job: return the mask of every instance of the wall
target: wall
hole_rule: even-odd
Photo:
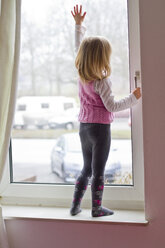
[[[165,248],[165,236],[164,232],[165,224],[165,200],[164,196],[165,168],[165,133],[164,129],[165,125],[165,61],[165,0],[140,0],[141,51],[142,55],[143,103],[144,139],[145,180],[145,188],[146,210],[147,218],[151,220],[148,226],[124,225],[114,225],[69,223],[50,221],[24,220],[10,220],[6,221],[7,229],[11,245],[11,248],[49,248],[53,247],[62,248],[66,247],[79,248],[89,247],[94,248],[106,247],[121,248],[138,248],[143,247],[148,248]]]

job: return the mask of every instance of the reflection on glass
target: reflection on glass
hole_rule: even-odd
[[[79,125],[78,121],[79,105],[77,89],[77,76],[74,64],[74,23],[70,11],[74,5],[72,0],[57,1],[51,0],[23,0],[22,6],[21,45],[21,52],[19,76],[18,89],[18,96],[12,134],[12,149],[13,159],[12,169],[13,175],[12,182],[19,182],[50,183],[74,183],[75,179],[82,168],[83,162],[79,137],[78,132]],[[127,1],[119,0],[102,0],[100,5],[100,0],[93,0],[89,1],[83,1],[83,8],[87,10],[88,14],[86,18],[87,35],[102,35],[107,37],[111,43],[113,52],[111,60],[112,68],[112,74],[111,79],[113,83],[113,92],[119,98],[129,93],[129,75],[128,42]],[[131,122],[129,109],[115,114],[115,120],[112,126],[112,137],[111,150],[107,163],[105,173],[105,183],[110,184],[130,185],[133,183],[132,176]],[[104,14],[100,16],[100,8]]]

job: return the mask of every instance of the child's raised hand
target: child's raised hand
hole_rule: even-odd
[[[71,12],[75,21],[77,25],[81,25],[81,24],[84,20],[86,13],[85,11],[82,15],[82,5],[80,5],[80,11],[77,4],[75,7],[74,5],[74,14],[72,10]]]
[[[135,94],[136,99],[139,99],[141,96],[141,91],[139,86],[138,88],[136,88],[133,92],[134,96]]]

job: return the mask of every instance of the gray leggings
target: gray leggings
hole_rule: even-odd
[[[88,183],[91,176],[92,176],[91,184],[92,198],[92,216],[95,217],[104,216],[113,214],[114,212],[101,206],[102,202],[102,198],[104,186],[104,173],[105,167],[109,152],[111,139],[110,134],[110,124],[100,124],[80,123],[80,132],[79,132],[81,141],[84,163],[84,165],[80,175],[79,176],[76,181],[75,188],[72,205],[70,212],[71,212],[71,215],[75,215],[81,212],[80,205],[84,194],[87,188]]]
[[[84,165],[81,174],[85,177],[89,177],[93,176],[96,180],[99,178],[104,177],[104,172],[107,159],[109,154],[111,139],[111,135],[110,124],[85,123],[80,123],[80,128],[79,132],[81,143],[84,162]]]

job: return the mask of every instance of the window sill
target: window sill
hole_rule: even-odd
[[[5,219],[45,219],[50,220],[67,221],[71,221],[86,222],[90,223],[123,224],[131,224],[144,225],[148,224],[148,222],[145,218],[145,216],[144,211],[120,210],[114,210],[114,215],[110,216],[95,218],[91,217],[91,210],[87,209],[83,209],[81,213],[76,216],[71,216],[68,208],[61,208],[47,207],[15,206],[9,206],[3,205],[2,207],[4,220]]]

